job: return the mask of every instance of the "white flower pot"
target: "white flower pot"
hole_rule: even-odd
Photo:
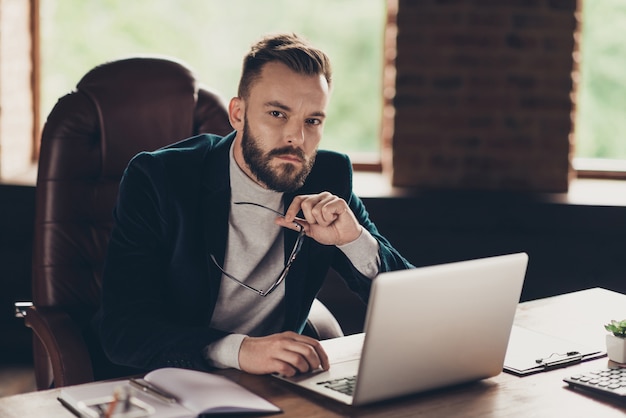
[[[606,340],[607,354],[610,360],[619,363],[626,363],[626,338],[618,337],[612,334],[606,334]]]

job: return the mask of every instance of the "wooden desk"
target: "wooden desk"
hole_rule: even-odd
[[[605,357],[563,369],[522,377],[518,377],[505,373],[482,381],[408,397],[364,407],[350,407],[310,393],[268,376],[254,376],[234,370],[226,370],[221,373],[274,403],[285,412],[272,417],[338,417],[342,416],[391,418],[396,417],[433,416],[458,417],[591,417],[625,417],[626,404],[616,400],[583,394],[569,389],[561,379],[582,369],[606,366],[609,362]],[[602,325],[609,320],[626,318],[626,295],[596,288],[588,290],[523,303],[519,305],[516,317],[516,324],[604,348],[605,332]],[[54,389],[8,397],[0,398],[0,418],[44,417],[52,418],[73,416],[56,401],[59,389]]]

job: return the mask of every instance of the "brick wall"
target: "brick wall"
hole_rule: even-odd
[[[386,142],[394,148],[384,163],[394,185],[424,188],[543,191],[566,191],[571,170],[570,151],[571,113],[574,105],[571,101],[574,41],[577,1],[571,0],[390,0],[390,13],[397,7],[397,29],[388,29],[388,39],[396,35],[394,85],[390,88],[388,71],[386,96],[392,96],[395,113],[392,136]]]
[[[25,0],[0,0],[0,175],[1,179],[9,179],[30,170],[32,166],[33,138],[33,105],[31,83],[32,72],[31,51],[30,2]]]

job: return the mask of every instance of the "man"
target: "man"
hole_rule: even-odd
[[[238,95],[229,102],[229,118],[235,131],[228,136],[200,135],[151,153],[141,153],[131,161],[122,180],[104,272],[100,332],[104,350],[114,363],[146,370],[168,366],[204,369],[211,367],[235,367],[254,374],[279,373],[289,376],[318,368],[329,369],[327,356],[317,340],[301,334],[312,303],[330,267],[334,268],[354,291],[367,301],[371,281],[379,272],[413,267],[377,231],[360,200],[351,191],[351,164],[346,155],[317,150],[322,134],[331,81],[330,63],[326,55],[295,35],[280,35],[260,40],[245,57]]]

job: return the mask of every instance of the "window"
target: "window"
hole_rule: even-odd
[[[40,0],[42,73],[41,113],[45,118],[58,98],[73,88],[82,75],[97,64],[137,54],[156,54],[172,56],[189,64],[195,71],[198,79],[218,91],[226,101],[235,94],[242,60],[250,45],[265,33],[288,31],[303,35],[330,55],[334,71],[334,83],[322,147],[350,153],[355,160],[367,156],[371,160],[379,160],[382,107],[383,42],[385,19],[385,0],[319,0],[308,2],[304,8],[302,2],[287,0],[260,1],[256,0],[137,0],[133,1],[121,0]]]
[[[42,51],[40,62],[36,53],[31,57],[35,74],[32,98],[43,121],[58,98],[73,88],[81,76],[96,64],[134,54],[162,54],[177,57],[193,66],[200,80],[221,92],[226,100],[234,94],[242,56],[253,41],[263,33],[289,30],[303,34],[329,54],[335,67],[335,82],[323,147],[350,153],[355,161],[380,162],[380,137],[390,139],[390,131],[380,129],[383,109],[387,119],[393,118],[393,109],[383,103],[384,39],[386,4],[392,9],[393,0],[320,0],[306,3],[291,0],[187,0],[183,2],[174,0],[31,0],[22,2],[0,2],[3,21],[17,24],[6,25],[5,44],[15,49],[17,36],[10,30],[20,22],[24,43],[28,44],[28,5],[39,12],[39,21],[30,28],[36,50]],[[578,0],[580,17],[578,63],[574,132],[575,148],[574,165],[580,177],[626,178],[626,142],[621,136],[626,130],[626,58],[626,45],[621,40],[626,14],[626,3],[622,0]],[[9,115],[8,110],[16,111],[15,97],[11,96],[11,109],[5,105],[3,130],[16,128],[11,132],[2,132],[0,175],[11,179],[3,172],[21,160],[30,160],[15,170],[18,175],[30,161],[31,150],[16,150],[15,142],[23,145],[32,128],[26,122],[15,128],[18,118]],[[6,74],[0,73],[1,92],[6,96],[11,95],[8,85],[16,85],[17,79],[28,89],[28,70],[17,69],[22,78],[7,73],[6,68],[17,68],[16,63],[28,60],[28,52],[20,52],[18,59],[10,52],[3,51],[2,68]],[[37,121],[38,116],[20,96],[24,114]],[[38,30],[42,41],[37,46]]]
[[[575,167],[588,175],[614,177],[617,172],[626,172],[626,76],[626,46],[622,35],[626,26],[626,3],[622,0],[584,0],[581,4],[581,29],[579,33],[579,67],[575,121]]]

